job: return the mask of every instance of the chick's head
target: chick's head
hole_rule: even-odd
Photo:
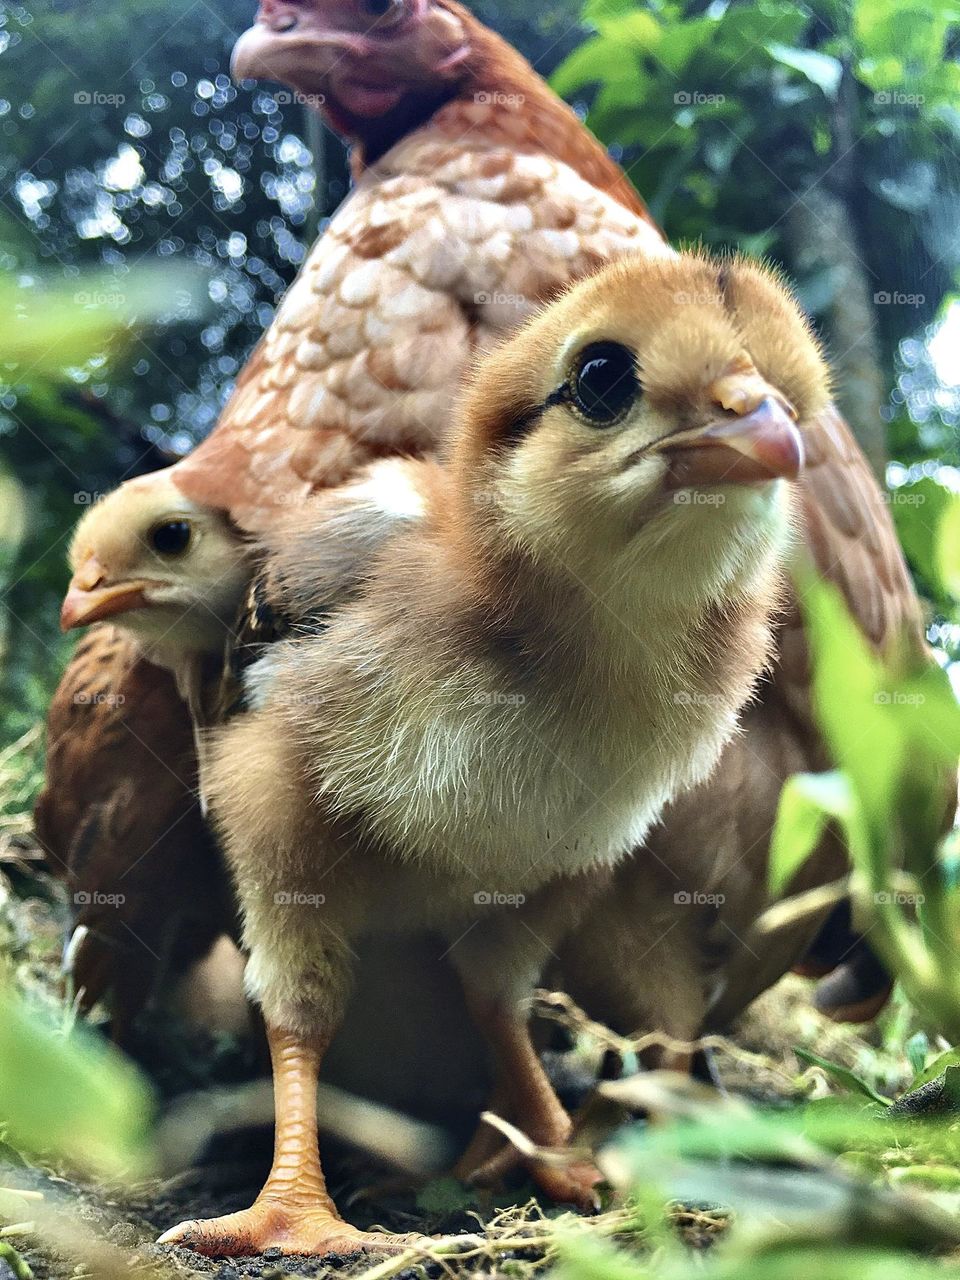
[[[454,444],[452,462],[478,526],[506,546],[600,586],[611,571],[622,574],[624,555],[654,571],[660,558],[669,590],[681,576],[687,589],[708,594],[756,550],[785,535],[789,525],[790,489],[803,467],[803,423],[824,408],[829,396],[827,371],[809,328],[780,279],[770,269],[738,259],[716,262],[696,253],[667,258],[633,258],[617,263],[569,290],[481,364],[464,400],[463,428]]]
[[[75,530],[68,557],[72,576],[61,610],[61,627],[66,630],[110,618],[133,635],[147,655],[163,665],[172,666],[185,654],[212,652],[222,645],[225,629],[234,617],[248,579],[245,544],[223,513],[196,505],[181,494],[168,471],[128,481],[91,507]]]

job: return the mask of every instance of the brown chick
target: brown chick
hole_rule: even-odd
[[[135,1015],[173,973],[201,958],[220,933],[234,930],[235,917],[216,848],[198,805],[197,728],[204,718],[202,691],[205,666],[215,672],[250,573],[245,543],[224,515],[187,500],[164,470],[126,483],[87,511],[73,535],[69,555],[72,576],[60,615],[65,630],[109,620],[116,625],[95,627],[81,643],[48,714],[47,786],[36,804],[37,835],[52,865],[69,881],[75,927],[64,961],[85,1009],[112,994],[111,1034],[120,1043],[128,1038]]]
[[[67,883],[75,931],[65,950],[65,965],[84,1011],[111,996],[111,1036],[120,1044],[130,1043],[136,1013],[164,993],[170,972],[181,973],[204,956],[220,934],[235,929],[235,910],[214,839],[200,813],[195,738],[172,673],[137,657],[127,635],[108,624],[94,627],[82,641],[49,709],[47,727],[47,785],[35,808],[36,833],[51,866]],[[55,785],[60,778],[70,779],[69,788]]]
[[[434,929],[443,935],[476,1016],[532,1132],[554,1125],[556,1103],[528,1039],[523,1005],[551,953],[585,911],[601,876],[642,840],[668,799],[710,773],[767,658],[791,519],[791,486],[803,462],[798,422],[819,411],[827,396],[824,365],[798,317],[797,342],[779,343],[774,323],[789,303],[758,267],[684,256],[664,261],[629,259],[570,291],[479,366],[461,407],[447,466],[415,461],[367,478],[393,531],[344,599],[330,598],[328,560],[343,532],[343,518],[304,511],[292,550],[274,549],[275,584],[296,564],[298,591],[314,579],[323,616],[269,649],[246,673],[250,710],[215,735],[207,781],[213,817],[237,882],[244,915],[248,988],[263,1007],[273,1059],[277,1117],[275,1162],[253,1207],[217,1220],[182,1223],[161,1238],[216,1256],[278,1248],[291,1253],[352,1253],[399,1243],[358,1231],[341,1219],[325,1188],[316,1142],[314,1091],[318,1068],[343,1014],[355,943],[365,935]],[[681,684],[696,695],[680,706],[671,693]]]

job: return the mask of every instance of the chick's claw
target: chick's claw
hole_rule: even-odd
[[[361,1231],[322,1208],[289,1207],[263,1200],[248,1209],[213,1219],[186,1221],[170,1229],[159,1238],[158,1243],[189,1248],[208,1257],[231,1257],[259,1255],[272,1248],[278,1248],[286,1255],[322,1256],[327,1255],[354,1256],[364,1253],[396,1254],[423,1241],[421,1237]]]
[[[604,1180],[597,1168],[587,1162],[562,1166],[534,1165],[529,1172],[536,1186],[558,1204],[571,1204],[582,1214],[592,1214],[598,1212],[601,1206],[598,1184]]]
[[[556,1204],[571,1205],[583,1214],[594,1214],[602,1207],[598,1187],[604,1180],[599,1170],[588,1161],[557,1165],[523,1157],[512,1147],[506,1146],[493,1157],[473,1170],[465,1179],[470,1185],[485,1188],[496,1188],[501,1186],[509,1174],[524,1167],[535,1186]]]

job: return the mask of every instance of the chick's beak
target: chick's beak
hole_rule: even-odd
[[[106,571],[94,556],[90,556],[73,575],[61,608],[60,621],[61,630],[65,631],[90,624],[132,610],[144,607],[148,603],[145,594],[147,584],[141,581],[134,581],[106,584]]]
[[[659,449],[670,462],[665,484],[672,489],[695,486],[756,483],[781,478],[795,480],[803,467],[804,457],[803,439],[796,425],[797,413],[793,406],[752,368],[737,365],[719,377],[707,390],[713,404],[729,415],[704,426],[670,436],[662,441]]]

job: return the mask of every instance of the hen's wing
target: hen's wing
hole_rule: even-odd
[[[805,546],[820,575],[838,586],[864,635],[878,651],[886,651],[905,636],[920,650],[924,642],[921,610],[884,497],[856,440],[835,407],[831,406],[804,429],[806,464],[799,484]],[[781,630],[776,678],[777,690],[798,715],[809,718],[809,656],[797,602],[792,600]]]
[[[133,1016],[171,975],[185,970],[233,922],[217,851],[202,822],[197,799],[193,733],[187,713],[170,674],[138,658],[134,646],[111,626],[99,626],[84,637],[54,697],[49,713],[45,786],[35,810],[36,829],[52,871],[67,882],[77,933],[69,950],[73,980],[86,1009],[111,992],[114,1037],[124,1039]]]

